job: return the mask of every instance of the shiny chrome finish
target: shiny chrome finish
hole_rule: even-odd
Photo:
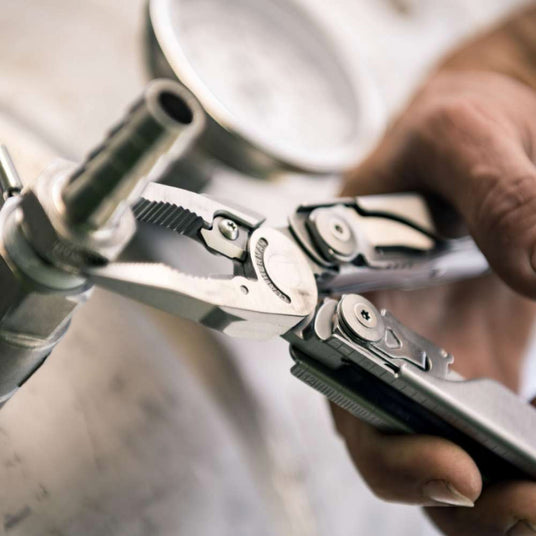
[[[355,258],[358,252],[358,248],[357,239],[343,207],[333,207],[329,208],[319,208],[312,211],[307,221],[307,227],[316,244],[326,259],[331,259],[343,261],[350,261]]]
[[[340,199],[318,205],[302,206],[289,218],[290,230],[314,263],[321,293],[362,292],[378,289],[393,288],[411,289],[484,274],[489,270],[488,263],[471,238],[445,239],[438,234],[430,214],[421,196],[414,194],[396,194],[392,195]]]
[[[199,278],[181,273],[168,266],[159,264],[112,263],[107,266],[89,268],[86,272],[91,281],[100,286],[179,316],[193,320],[229,335],[255,339],[267,339],[284,333],[299,323],[309,314],[317,300],[316,286],[305,259],[295,245],[275,230],[256,230],[251,239],[252,251],[247,260],[249,268],[253,270],[252,276],[235,276],[229,279]],[[285,279],[285,270],[292,273],[292,280]]]
[[[234,277],[195,278],[160,264],[131,264],[111,263],[103,267],[90,267],[86,272],[92,282],[236,337],[262,338],[281,335],[289,342],[296,364],[291,372],[344,408],[377,427],[392,432],[436,434],[458,443],[472,455],[488,479],[536,477],[536,411],[507,389],[487,380],[465,381],[451,370],[452,356],[404,326],[387,311],[378,311],[370,301],[356,294],[343,295],[339,300],[327,299],[318,307],[318,290],[331,289],[344,268],[351,288],[380,281],[387,286],[412,286],[482,274],[488,267],[470,240],[446,241],[437,236],[421,199],[416,196],[349,199],[298,209],[291,222],[291,232],[261,227],[261,218],[251,218],[245,211],[199,195],[153,184],[139,202],[138,219],[189,235],[211,251],[234,259]],[[244,254],[233,254],[229,247],[237,241]],[[182,220],[186,215],[197,226],[169,223]],[[392,213],[387,209],[390,201],[402,200]],[[229,221],[236,223],[237,234],[227,227]],[[472,256],[481,262],[467,263]],[[462,251],[457,264],[452,259]],[[502,411],[495,402],[507,407]]]
[[[250,229],[224,217],[219,216],[214,219],[211,229],[201,229],[200,233],[205,245],[208,249],[221,254],[231,259],[243,260],[246,255]]]
[[[8,151],[4,145],[0,145],[0,193],[4,203],[11,197],[20,193],[22,189],[22,183]]]
[[[233,221],[229,219],[223,219],[218,223],[218,228],[222,235],[227,239],[231,241],[235,241],[238,237],[239,233],[238,225]]]
[[[118,255],[128,243],[135,229],[135,221],[130,206],[148,181],[158,176],[163,154],[171,152],[173,158],[185,151],[202,126],[202,113],[192,97],[175,83],[165,81],[153,83],[134,107],[125,121],[113,130],[103,145],[91,154],[86,163],[78,168],[68,162],[58,161],[42,173],[33,188],[20,193],[21,183],[6,150],[0,150],[0,187],[4,201],[0,215],[0,404],[5,402],[41,365],[65,333],[76,308],[88,298],[92,284],[82,272],[82,268],[95,263],[100,264]]]
[[[360,88],[330,40],[306,12],[289,0],[266,0],[259,2],[244,0],[150,0],[147,24],[147,56],[150,72],[155,76],[174,77],[189,88],[200,101],[209,116],[207,129],[202,141],[203,150],[231,167],[256,175],[266,176],[287,171],[305,172],[311,174],[339,173],[354,165],[358,157],[356,150],[365,133],[370,113],[371,90],[364,82]]]
[[[102,267],[90,267],[86,273],[100,285],[228,333],[257,338],[284,333],[314,315],[318,290],[332,289],[342,275],[348,273],[348,285],[353,289],[377,280],[390,282],[390,286],[401,286],[401,277],[405,277],[404,284],[410,286],[431,284],[448,278],[477,276],[487,269],[487,263],[460,264],[461,272],[443,270],[435,278],[430,274],[446,259],[451,259],[453,249],[429,231],[431,220],[415,210],[421,198],[405,196],[403,204],[412,213],[404,220],[402,210],[390,216],[386,207],[378,208],[379,199],[344,199],[318,206],[300,207],[291,221],[291,233],[262,227],[263,218],[244,209],[202,195],[165,185],[151,183],[133,208],[137,220],[188,236],[201,243],[208,251],[234,259],[235,277],[198,278],[180,273],[168,266],[157,264],[140,265],[111,263]],[[353,304],[354,297],[341,303],[342,322],[364,340],[381,340],[385,315],[376,312],[373,305],[362,298]],[[466,242],[465,261],[472,254],[483,259],[473,242]],[[385,351],[396,355],[396,338],[389,337]],[[390,225],[398,232],[385,236],[381,231]],[[360,204],[376,205],[370,213],[362,209]],[[365,315],[356,318],[355,310],[359,304]],[[418,357],[412,356],[413,362],[420,362]]]
[[[376,342],[383,338],[385,333],[385,326],[380,314],[371,302],[360,296],[356,295],[347,295],[339,302],[338,311],[339,321],[351,338],[357,337],[360,341]]]
[[[154,225],[177,232],[201,241],[210,250],[232,259],[243,259],[245,254],[250,232],[263,223],[265,218],[249,210],[238,207],[204,196],[199,196],[193,192],[151,182],[144,191],[143,195],[133,207],[133,212],[137,221]],[[228,234],[232,239],[224,235],[220,227],[227,229],[229,224],[223,222],[232,222],[236,229],[236,237],[234,230]]]
[[[210,226],[216,216],[226,216],[232,218],[236,222],[251,228],[257,228],[266,218],[246,208],[231,204],[229,201],[221,202],[211,197],[197,194],[187,190],[156,183],[149,183],[135,206],[136,218],[140,221],[151,223],[161,226],[162,222],[152,215],[148,220],[148,214],[161,214],[158,209],[168,208],[181,213],[186,211],[202,220],[205,226]]]
[[[53,264],[72,271],[89,264],[106,262],[117,257],[130,240],[135,231],[135,220],[130,208],[148,183],[160,177],[170,163],[185,153],[199,134],[203,126],[203,113],[194,98],[182,87],[172,81],[155,81],[149,85],[121,123],[114,127],[102,145],[93,151],[81,166],[59,161],[44,171],[33,188],[24,193],[22,200],[25,232],[39,254]]]
[[[180,316],[196,321],[230,335],[258,339],[281,335],[298,324],[313,311],[317,300],[316,284],[307,260],[294,241],[275,229],[259,227],[262,221],[258,216],[209,198],[160,184],[150,184],[135,208],[138,220],[193,237],[213,252],[236,259],[235,276],[229,277],[200,278],[181,273],[173,268],[162,264],[111,263],[105,266],[88,267],[85,273],[95,284]],[[226,237],[220,232],[222,217],[236,223],[238,234],[234,241]],[[184,220],[185,214],[192,223],[186,226],[169,223]],[[160,215],[160,210],[166,210],[166,215]]]
[[[157,163],[164,154],[168,160],[181,157],[203,128],[203,114],[198,103],[189,92],[177,84],[167,80],[156,80],[147,86],[141,98],[132,106],[124,120],[112,129],[108,137],[71,175],[62,189],[62,199],[65,216],[71,225],[100,229],[114,224],[131,204],[136,201],[145,185],[160,174],[167,163]]]
[[[536,410],[503,386],[492,380],[480,379],[467,381],[449,370],[454,358],[438,347],[403,326],[387,312],[382,312],[382,320],[385,327],[381,338],[362,336],[358,321],[349,326],[345,319],[352,315],[353,305],[360,302],[367,303],[361,296],[351,295],[342,297],[338,303],[328,299],[320,307],[310,328],[288,333],[285,337],[291,344],[296,363],[292,373],[355,415],[377,427],[390,432],[433,433],[457,442],[472,455],[488,479],[536,477]],[[333,311],[334,307],[339,307],[339,316],[323,314],[322,309]]]
[[[73,276],[45,263],[28,242],[21,230],[22,210],[19,196],[13,196],[6,201],[0,212],[0,280],[1,284],[0,303],[0,404],[6,402],[17,390],[41,365],[65,333],[76,308],[88,298],[90,286],[85,279]]]

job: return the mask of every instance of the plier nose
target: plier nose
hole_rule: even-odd
[[[199,277],[182,273],[176,269],[163,263],[139,263],[111,262],[104,266],[86,267],[85,274],[96,284],[179,316],[190,319],[230,335],[252,338],[267,338],[284,334],[314,312],[318,297],[315,279],[311,265],[295,241],[281,231],[262,225],[264,219],[248,210],[178,188],[155,183],[150,183],[133,209],[138,222],[159,227],[164,232],[173,232],[190,237],[204,246],[207,251],[228,257],[234,261],[234,275],[223,274],[210,277]]]

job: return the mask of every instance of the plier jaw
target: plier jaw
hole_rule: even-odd
[[[190,192],[159,184],[150,184],[133,209],[138,221],[188,236],[201,243],[208,251],[232,258],[236,272],[231,276],[198,277],[182,273],[173,267],[160,263],[135,263],[115,262],[102,266],[87,267],[85,273],[96,284],[184,318],[188,318],[229,335],[260,339],[282,335],[314,313],[318,299],[316,282],[310,263],[298,245],[291,237],[276,229],[261,225],[264,219],[246,210]]]

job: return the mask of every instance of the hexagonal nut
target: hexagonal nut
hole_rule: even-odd
[[[49,260],[52,264],[61,266],[76,267],[84,266],[88,264],[102,263],[107,260],[96,253],[79,247],[72,241],[65,238],[54,223],[34,191],[28,189],[22,197],[21,206],[24,215],[23,222],[23,229],[30,242],[39,255]]]
[[[89,264],[99,264],[115,259],[130,240],[136,229],[135,219],[131,211],[126,211],[117,223],[110,227],[97,230],[81,226],[76,227],[67,220],[62,207],[61,192],[71,173],[75,169],[75,165],[64,161],[58,161],[44,171],[38,178],[33,188],[25,191],[20,204],[23,214],[22,226],[25,234],[35,250],[54,265],[69,269],[78,269]]]

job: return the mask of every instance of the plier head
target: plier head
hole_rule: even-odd
[[[283,231],[262,225],[264,219],[245,209],[184,190],[151,182],[133,209],[138,222],[155,225],[162,229],[188,236],[199,242],[209,251],[233,259],[234,275],[227,276],[198,277],[183,273],[164,263],[136,263],[114,262],[104,266],[87,268],[87,274],[95,283],[181,317],[190,319],[233,336],[261,339],[282,335],[313,314],[318,302],[318,292],[312,265],[294,239]]]

